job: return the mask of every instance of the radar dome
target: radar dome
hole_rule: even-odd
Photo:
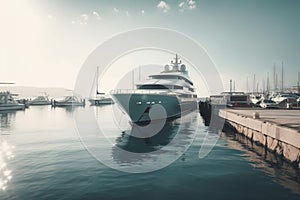
[[[183,63],[180,68],[182,72],[183,71],[186,71],[186,67]]]
[[[165,65],[164,69],[165,67],[165,71],[170,71],[170,66],[169,65]]]

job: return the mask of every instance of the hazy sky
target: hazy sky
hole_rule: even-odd
[[[97,46],[115,34],[136,28],[149,27],[169,28],[183,33],[194,39],[206,49],[209,55],[213,60],[222,76],[224,87],[228,87],[229,79],[235,79],[237,90],[244,90],[246,85],[246,77],[249,76],[249,86],[252,86],[252,78],[255,73],[257,80],[262,80],[269,71],[271,81],[274,63],[280,73],[282,60],[284,64],[284,75],[285,85],[296,85],[297,79],[297,74],[300,70],[300,59],[299,55],[300,49],[300,1],[294,0],[191,0],[169,0],[163,1],[149,0],[139,1],[129,0],[107,1],[65,0],[29,0],[25,1],[7,0],[0,3],[1,36],[0,55],[0,81],[15,82],[19,85],[26,85],[48,87],[60,87],[73,88],[78,71],[87,57]]]

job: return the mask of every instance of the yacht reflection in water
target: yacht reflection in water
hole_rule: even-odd
[[[141,126],[133,125],[131,130],[122,132],[122,135],[116,138],[116,143],[112,150],[112,156],[115,161],[120,164],[130,163],[132,164],[136,164],[142,161],[157,161],[158,157],[162,156],[166,156],[168,160],[180,157],[192,142],[195,136],[198,122],[197,113],[192,113],[180,119],[173,120],[169,120],[162,124],[155,124],[162,127],[155,135],[155,133],[149,137],[138,137],[143,136],[149,131]]]
[[[4,135],[9,134],[9,133],[13,127],[16,115],[16,111],[1,111],[0,114],[0,135]]]

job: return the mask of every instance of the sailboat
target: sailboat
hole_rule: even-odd
[[[104,93],[103,92],[99,92],[98,84],[99,80],[99,67],[97,67],[97,70],[94,81],[95,84],[92,85],[96,85],[96,92],[95,96],[89,98],[90,105],[94,106],[103,105],[113,104],[114,102],[111,98]],[[93,88],[92,89],[93,91]]]

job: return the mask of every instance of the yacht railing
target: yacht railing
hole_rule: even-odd
[[[182,101],[190,101],[191,99],[193,100],[197,100],[197,98],[195,97],[180,97],[181,94],[180,93],[176,93],[169,90],[165,91],[159,90],[151,90],[133,89],[114,89],[116,90],[111,90],[110,92],[111,96],[113,94],[149,94],[164,95],[175,96],[179,97]]]
[[[173,95],[175,96],[179,94],[170,91],[154,90],[147,90],[137,89],[139,90],[135,89],[115,89],[117,90],[112,90],[111,89],[110,94],[154,94],[167,95],[165,94],[169,95]]]

